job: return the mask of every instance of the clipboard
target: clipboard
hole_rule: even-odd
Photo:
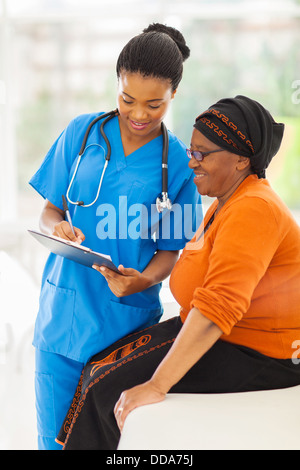
[[[113,263],[110,256],[96,252],[87,247],[78,244],[55,236],[50,236],[34,230],[28,230],[29,233],[39,242],[53,253],[74,261],[87,267],[91,267],[95,264],[99,266],[104,266],[112,270],[121,275],[123,275]]]

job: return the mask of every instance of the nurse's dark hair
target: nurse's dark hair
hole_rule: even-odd
[[[154,23],[145,28],[141,34],[132,38],[124,47],[119,56],[116,67],[117,74],[118,78],[122,72],[139,73],[143,76],[148,77],[152,77],[170,80],[172,88],[172,92],[176,90],[181,80],[183,71],[183,62],[190,56],[190,51],[183,36],[177,29],[158,23]]]

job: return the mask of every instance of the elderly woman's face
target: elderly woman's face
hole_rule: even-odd
[[[189,167],[194,171],[195,176],[194,181],[200,194],[219,198],[226,198],[226,195],[230,192],[232,187],[236,184],[237,180],[240,176],[240,173],[237,168],[240,157],[225,150],[218,152],[209,154],[205,156],[203,160],[199,162],[193,156],[189,163]],[[194,128],[191,141],[191,151],[199,151],[203,153],[221,149],[219,147],[204,136],[201,132]]]

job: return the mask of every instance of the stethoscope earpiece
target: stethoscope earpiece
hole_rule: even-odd
[[[100,115],[90,123],[86,131],[81,148],[79,152],[77,161],[74,172],[67,190],[66,197],[69,203],[75,205],[83,207],[91,207],[98,199],[103,179],[111,154],[111,148],[110,143],[103,129],[105,124],[111,119],[119,114],[118,108],[108,113]],[[69,197],[69,193],[76,175],[81,158],[84,154],[88,137],[91,129],[98,121],[104,119],[100,127],[100,132],[106,143],[107,147],[107,153],[105,157],[105,164],[100,179],[96,196],[94,200],[90,204],[86,204],[82,201],[72,201]],[[160,213],[165,209],[171,210],[172,206],[172,202],[168,197],[168,156],[169,138],[166,126],[162,123],[161,125],[163,138],[162,167],[162,198],[156,198],[156,207],[158,212]]]

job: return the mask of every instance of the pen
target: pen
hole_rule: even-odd
[[[74,235],[76,236],[75,233],[71,218],[68,207],[67,202],[64,195],[62,195],[63,205],[63,210],[64,208],[65,215],[69,224],[70,224],[71,229]]]

